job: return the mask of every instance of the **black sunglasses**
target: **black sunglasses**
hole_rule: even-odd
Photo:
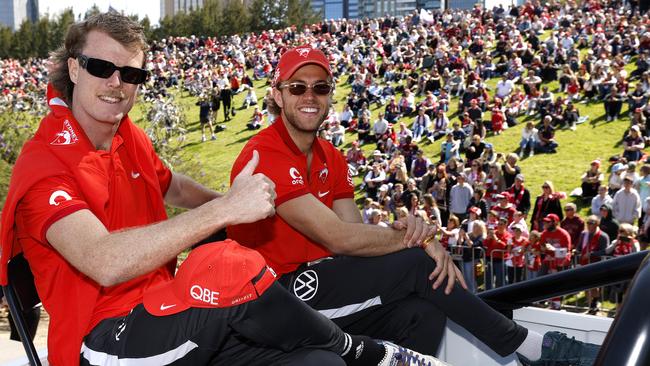
[[[118,67],[111,62],[104,60],[95,58],[91,58],[84,55],[81,55],[77,58],[81,67],[87,70],[88,73],[96,77],[107,79],[117,70],[120,72],[120,77],[123,82],[133,84],[143,84],[147,79],[149,74],[147,70],[128,66]]]
[[[313,93],[320,95],[329,95],[333,88],[332,84],[324,81],[319,81],[312,84],[308,84],[303,82],[295,81],[297,82],[292,82],[278,86],[278,89],[288,89],[291,94],[297,96],[302,95],[306,92],[308,88],[312,89]]]

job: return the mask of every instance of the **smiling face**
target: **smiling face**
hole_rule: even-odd
[[[109,78],[105,79],[93,76],[85,69],[81,67],[78,59],[68,59],[69,74],[71,81],[75,84],[72,100],[72,112],[76,119],[84,126],[91,126],[96,123],[114,125],[120,122],[123,117],[131,110],[136,98],[138,85],[123,82],[120,77],[120,72],[116,70]],[[93,29],[88,35],[82,54],[90,58],[102,59],[113,63],[119,67],[123,66],[142,67],[145,54],[139,49],[129,49],[105,33]]]
[[[282,117],[285,122],[294,129],[300,132],[316,133],[319,127],[327,116],[330,104],[330,95],[319,95],[313,92],[313,88],[308,88],[304,94],[300,95],[292,95],[287,88],[279,89],[275,88],[273,92],[273,96],[276,103],[282,110]],[[286,84],[299,81],[311,85],[317,82],[329,82],[328,74],[324,68],[314,64],[308,64],[299,69],[287,80],[281,84]]]

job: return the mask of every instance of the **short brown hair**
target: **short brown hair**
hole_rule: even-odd
[[[145,54],[149,48],[144,33],[144,29],[140,24],[125,16],[115,12],[108,12],[94,15],[81,22],[70,25],[65,36],[64,44],[51,53],[49,72],[50,83],[62,96],[68,104],[72,104],[72,95],[74,84],[69,77],[68,58],[78,58],[86,43],[88,33],[94,29],[105,33],[127,48],[135,50],[142,50]],[[146,60],[146,56],[143,61],[143,67]]]

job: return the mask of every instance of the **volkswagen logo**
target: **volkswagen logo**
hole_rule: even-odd
[[[318,288],[318,276],[314,270],[308,270],[299,274],[295,280],[293,286],[293,291],[296,297],[297,297],[303,301],[307,301],[313,298],[317,292]]]

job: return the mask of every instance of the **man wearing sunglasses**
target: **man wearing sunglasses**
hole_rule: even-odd
[[[272,97],[267,110],[278,116],[275,123],[252,138],[246,145],[233,165],[231,179],[232,183],[255,151],[260,151],[260,161],[255,171],[266,175],[274,182],[277,195],[275,199],[276,215],[251,224],[228,226],[228,236],[259,251],[280,277],[279,282],[307,304],[332,320],[343,329],[379,338],[386,338],[425,354],[436,354],[447,317],[464,327],[503,357],[518,351],[526,365],[537,365],[551,360],[563,365],[586,349],[585,365],[594,360],[597,347],[570,340],[560,333],[550,332],[545,336],[525,329],[494,310],[468,291],[460,272],[438,241],[426,242],[436,229],[426,226],[422,220],[411,216],[390,228],[364,224],[354,200],[354,184],[348,173],[347,163],[334,146],[316,136],[330,109],[334,82],[328,59],[321,51],[310,46],[300,46],[283,53],[274,74]]]
[[[68,28],[64,45],[53,54],[48,101],[51,112],[43,119],[33,139],[26,143],[16,164],[2,218],[0,284],[7,284],[7,260],[21,250],[33,271],[38,292],[50,317],[48,363],[55,365],[109,365],[126,363],[136,365],[200,365],[211,364],[242,365],[390,365],[406,357],[407,350],[363,336],[351,336],[295,298],[275,281],[275,274],[260,254],[231,241],[211,242],[191,252],[174,277],[177,254],[228,225],[254,222],[274,214],[274,184],[262,174],[252,174],[260,158],[256,151],[226,194],[217,193],[180,174],[174,173],[162,164],[145,133],[127,117],[136,99],[138,86],[148,78],[144,67],[147,46],[141,25],[117,13],[97,14]],[[190,209],[168,221],[164,203]]]

